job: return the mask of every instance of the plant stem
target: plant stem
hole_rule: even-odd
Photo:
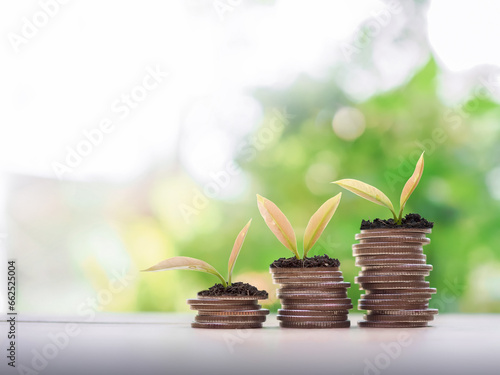
[[[228,285],[228,284],[224,278],[219,272],[214,269],[214,271],[212,272],[208,272],[216,276],[221,280],[222,284],[226,289]],[[229,286],[231,283],[229,279],[229,281]]]
[[[401,211],[399,217],[396,218],[396,215],[395,218],[394,216],[395,222],[397,225],[401,225],[402,223],[402,213]]]

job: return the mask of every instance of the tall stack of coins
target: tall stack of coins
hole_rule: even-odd
[[[258,298],[254,296],[233,296],[207,297],[199,296],[199,299],[190,299],[186,301],[190,306],[191,310],[197,310],[198,312],[194,322],[190,325],[194,328],[230,329],[262,328],[262,325],[269,313],[268,309],[262,309],[260,304],[258,304]]]
[[[392,327],[396,328],[419,327],[426,327],[437,313],[437,309],[428,309],[428,303],[432,294],[436,292],[436,288],[430,288],[428,283],[425,279],[432,269],[432,265],[426,264],[426,256],[423,252],[423,246],[431,242],[426,236],[432,229],[397,228],[399,229],[373,229],[363,230],[355,237],[360,243],[353,245],[353,254],[356,259],[356,265],[361,267],[361,271],[355,281],[365,293],[359,300],[359,310],[368,310],[363,321],[357,322],[360,327]]]
[[[312,268],[270,268],[274,283],[281,286],[277,292],[283,308],[278,310],[277,318],[280,322],[280,326],[284,328],[346,328],[351,326],[348,317],[348,312],[353,307],[351,299],[347,297],[347,290],[350,286],[349,282],[344,282],[342,272],[336,267],[316,267]]]

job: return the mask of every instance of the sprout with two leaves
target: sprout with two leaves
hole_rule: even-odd
[[[257,194],[258,208],[267,225],[281,243],[291,251],[292,251],[297,259],[302,259],[306,257],[308,253],[324,231],[327,225],[333,216],[340,202],[342,193],[339,194],[325,202],[316,212],[311,218],[307,226],[304,234],[303,253],[303,258],[299,255],[295,233],[289,221],[280,209],[271,201]]]
[[[145,272],[159,271],[181,269],[197,271],[208,273],[214,275],[219,278],[224,288],[226,288],[232,284],[232,275],[235,263],[243,244],[252,220],[250,220],[237,236],[231,253],[229,258],[228,267],[228,273],[227,280],[211,265],[201,260],[193,258],[180,256],[178,257],[174,257],[164,260],[157,264],[143,271]]]
[[[416,165],[416,167],[412,175],[406,183],[400,197],[400,209],[397,216],[393,205],[389,198],[380,190],[363,182],[353,179],[344,179],[332,182],[348,190],[365,199],[388,208],[393,215],[394,221],[397,225],[401,225],[403,212],[405,206],[410,196],[413,192],[418,184],[423,173],[424,165],[424,159],[423,157],[424,153],[422,153]]]

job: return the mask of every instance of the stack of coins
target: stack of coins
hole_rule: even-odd
[[[362,230],[355,238],[361,243],[353,245],[353,254],[356,259],[356,265],[361,267],[361,271],[355,281],[365,293],[359,300],[359,310],[368,310],[363,321],[357,322],[360,327],[392,327],[396,328],[423,327],[428,326],[428,322],[433,320],[437,310],[428,308],[428,302],[436,289],[429,287],[429,283],[425,279],[432,269],[432,265],[426,264],[426,256],[423,252],[423,246],[431,242],[426,236],[432,229],[407,229],[376,229]]]
[[[274,283],[281,286],[276,293],[280,300],[283,308],[278,310],[277,318],[280,322],[280,326],[284,328],[346,328],[351,326],[348,317],[348,312],[353,307],[351,299],[347,297],[347,289],[351,284],[343,281],[342,272],[336,267],[315,267],[313,268],[270,268]]]
[[[270,314],[268,309],[261,309],[261,305],[257,303],[259,298],[252,296],[233,296],[211,297],[205,297],[199,296],[199,299],[190,299],[186,301],[190,306],[191,310],[197,310],[198,312],[194,322],[190,325],[194,328],[229,329],[261,328],[266,319],[266,315]]]

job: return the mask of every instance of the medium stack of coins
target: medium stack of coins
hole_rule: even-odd
[[[365,293],[359,300],[359,310],[368,310],[363,321],[357,322],[360,327],[386,327],[403,328],[428,326],[428,322],[433,320],[436,309],[428,309],[428,302],[436,289],[429,287],[429,283],[425,279],[432,269],[432,265],[426,264],[426,256],[423,252],[423,246],[431,242],[426,236],[432,229],[407,229],[376,229],[362,230],[355,238],[361,242],[353,245],[353,254],[356,259],[356,265],[361,267],[361,271],[355,281]]]
[[[199,299],[190,299],[186,301],[190,306],[191,310],[197,310],[198,314],[191,326],[195,328],[228,329],[262,328],[262,325],[270,311],[261,307],[261,305],[257,303],[259,298],[252,296],[233,296],[211,297],[205,297],[199,296]]]
[[[270,268],[274,283],[282,286],[277,292],[277,296],[281,300],[282,308],[278,310],[277,318],[280,322],[280,326],[284,328],[346,328],[351,326],[348,317],[348,312],[353,307],[351,299],[347,297],[347,289],[351,284],[343,281],[342,272],[336,267],[315,267],[313,268]]]

